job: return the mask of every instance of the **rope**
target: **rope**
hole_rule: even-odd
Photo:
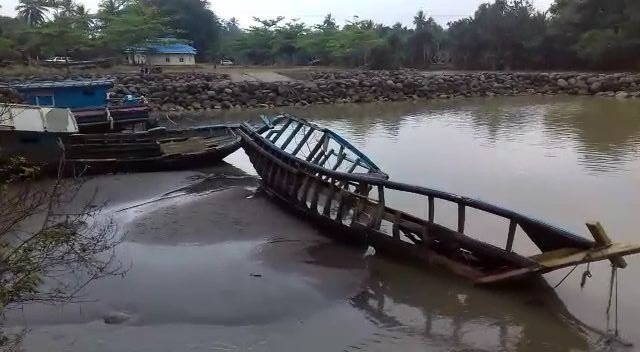
[[[572,270],[568,272],[563,279],[558,282],[553,288],[555,289],[559,287],[571,274],[575,271],[579,264],[577,264],[571,269]]]
[[[588,278],[592,278],[592,274],[590,270],[590,266],[591,262],[587,263],[587,267],[585,271],[583,272],[580,285],[581,289],[584,289],[586,282]]]

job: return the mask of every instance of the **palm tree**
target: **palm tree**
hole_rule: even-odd
[[[72,0],[56,0],[55,2],[55,6],[58,11],[56,16],[63,17],[71,17],[75,15],[76,13],[76,5],[74,1]]]
[[[18,13],[18,17],[24,19],[28,26],[36,26],[44,23],[46,19],[47,3],[42,0],[20,0],[19,5],[15,8]]]

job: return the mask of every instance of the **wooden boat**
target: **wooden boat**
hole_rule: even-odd
[[[239,149],[241,140],[239,136],[229,127],[221,125],[217,125],[178,130],[168,130],[164,128],[158,128],[143,132],[130,133],[76,134],[63,138],[65,150],[64,168],[67,175],[77,175],[119,172],[133,172],[167,170],[201,167],[222,161],[227,156]]]
[[[46,107],[69,108],[74,114],[81,133],[91,133],[118,132],[139,125],[147,126],[155,122],[150,117],[150,108],[145,99],[130,96],[126,99],[113,99],[108,97],[109,90],[114,87],[115,81],[107,79],[96,79],[94,80],[71,80],[20,82],[6,85],[0,85],[0,89],[14,90],[20,93],[27,104]]]
[[[263,118],[264,123],[258,125],[242,124],[239,131],[245,149],[262,180],[262,186],[269,195],[297,213],[328,229],[327,233],[340,239],[373,246],[377,252],[423,263],[441,265],[455,273],[481,284],[495,283],[524,278],[584,263],[609,259],[615,267],[621,268],[627,266],[622,256],[640,253],[640,246],[635,244],[611,243],[600,223],[587,224],[594,241],[519,213],[478,200],[423,187],[394,182],[363,154],[335,133],[290,115],[280,115],[272,121]],[[505,230],[504,247],[499,247],[473,238],[465,232],[466,216],[469,209],[486,216],[493,216],[503,219]],[[415,216],[410,210],[396,209],[386,205],[392,192],[423,198],[427,209],[423,216]],[[453,203],[457,212],[457,228],[450,228],[438,222],[435,216],[435,201]],[[527,256],[514,252],[513,247],[517,232],[527,237],[541,251],[537,255]]]

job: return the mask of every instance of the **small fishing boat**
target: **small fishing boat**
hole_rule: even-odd
[[[221,161],[226,157],[240,148],[241,139],[232,128],[222,125],[215,125],[178,130],[168,130],[161,127],[142,132],[127,133],[77,134],[67,136],[62,140],[65,148],[64,170],[66,174],[76,176],[88,174],[123,172],[139,172],[195,168],[213,164]]]
[[[623,256],[640,253],[640,244],[612,243],[600,223],[588,223],[587,227],[594,239],[589,239],[519,213],[486,202],[428,188],[391,181],[385,173],[361,152],[334,132],[290,115],[280,115],[272,120],[263,117],[263,122],[257,125],[245,123],[240,126],[239,133],[243,140],[243,146],[259,175],[265,192],[290,209],[327,229],[326,233],[343,240],[371,246],[380,253],[424,263],[440,265],[479,284],[492,284],[521,279],[584,263],[610,260],[614,269],[627,266]],[[470,211],[475,216],[498,217],[504,225],[504,246],[497,246],[478,239],[467,231],[467,215]],[[393,208],[387,204],[389,199],[401,199],[403,197],[422,198],[427,210],[419,217],[414,209]],[[452,228],[438,222],[435,216],[435,205],[445,203],[453,205],[442,209],[455,209],[451,217],[456,218],[457,226]],[[525,255],[514,252],[514,242],[517,236],[526,236],[540,251],[535,255]]]
[[[109,99],[108,92],[115,84],[113,80],[105,79],[96,79],[92,80],[76,80],[42,81],[25,82],[3,85],[0,89],[10,89],[20,92],[26,104],[45,107],[69,108],[74,114],[81,133],[118,132],[127,129],[131,129],[139,125],[145,127],[153,122],[150,118],[150,109],[147,103],[143,99],[130,96],[124,99]]]
[[[0,160],[7,160],[14,157],[23,157],[28,163],[39,166],[47,173],[57,174],[62,170],[66,176],[79,176],[87,174],[122,172],[157,171],[200,167],[217,163],[240,148],[241,139],[231,127],[222,125],[205,126],[179,130],[168,130],[161,127],[142,132],[78,134],[78,125],[72,112],[66,109],[21,105],[0,105]]]

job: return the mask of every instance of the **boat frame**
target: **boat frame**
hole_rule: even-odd
[[[379,252],[398,258],[442,266],[457,274],[480,284],[498,283],[520,279],[583,263],[609,259],[615,267],[626,267],[623,256],[640,253],[640,246],[634,244],[612,243],[599,223],[587,224],[596,241],[594,241],[519,213],[482,201],[428,188],[391,181],[378,167],[350,144],[333,132],[302,119],[289,115],[280,115],[272,121],[263,118],[264,124],[259,127],[246,123],[241,125],[239,131],[244,148],[262,181],[262,186],[266,193],[290,209],[326,229],[325,233],[342,240],[372,246]],[[508,224],[503,248],[472,238],[465,233],[466,213],[470,209],[505,219]],[[423,198],[428,210],[423,218],[387,206],[385,200],[391,191],[409,193]],[[457,210],[457,228],[451,229],[435,221],[435,200],[456,204]],[[518,227],[540,249],[541,254],[529,257],[514,253],[513,247]],[[340,152],[329,151],[327,145],[329,140],[340,145]],[[334,154],[335,164],[330,167],[324,154]],[[352,165],[344,171],[337,170],[347,158]],[[310,152],[303,159],[298,154],[304,144]],[[349,149],[357,158],[348,158],[339,153]],[[356,173],[354,164],[367,169],[367,173]],[[293,150],[287,151],[295,139],[297,143]],[[309,138],[314,134],[322,136],[314,140]]]

